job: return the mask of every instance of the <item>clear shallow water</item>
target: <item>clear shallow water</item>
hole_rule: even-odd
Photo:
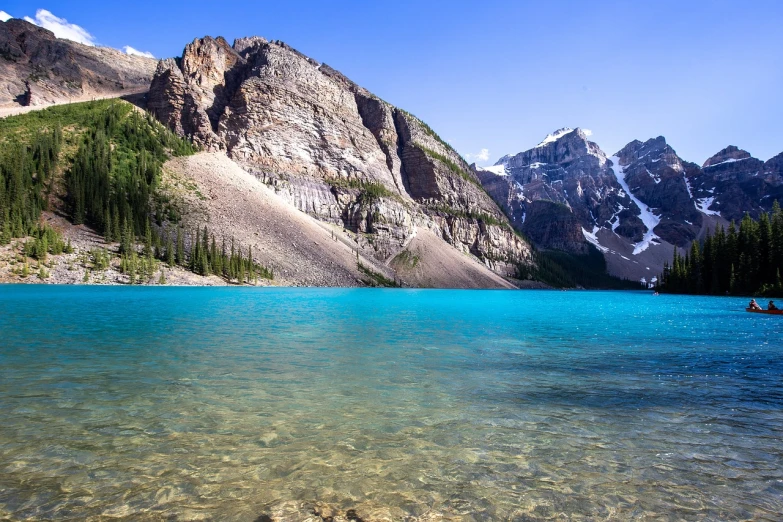
[[[780,520],[783,504],[783,319],[744,314],[745,299],[652,296],[647,293],[153,288],[0,286],[0,519],[82,519],[90,517],[250,520],[262,514],[296,521],[314,501],[379,517],[469,520],[646,520]]]

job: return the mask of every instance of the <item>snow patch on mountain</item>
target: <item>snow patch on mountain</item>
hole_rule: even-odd
[[[690,199],[694,199],[692,189],[689,178],[687,176],[683,176],[688,194],[690,198]]]
[[[556,141],[561,138],[561,137],[574,131],[575,130],[567,127],[558,130],[551,134],[548,134],[544,140],[533,148],[539,148]]]
[[[598,226],[594,226],[592,232],[588,232],[583,226],[581,229],[586,241],[592,244],[602,252],[605,253],[609,252],[608,248],[601,245],[596,235],[600,229]]]
[[[637,255],[646,250],[658,236],[654,233],[654,229],[660,222],[661,218],[655,215],[650,208],[639,200],[631,191],[625,179],[624,168],[620,166],[619,157],[615,156],[608,158],[612,163],[611,169],[620,185],[630,198],[640,209],[640,213],[639,217],[647,229],[642,241],[635,244],[634,248],[633,255]]]
[[[613,214],[612,218],[610,218],[609,222],[611,226],[612,231],[616,234],[616,230],[620,224],[620,219],[619,214],[626,209],[623,205],[618,203],[618,210]]]
[[[484,167],[477,167],[478,170],[487,171],[499,176],[506,176],[507,174],[505,165],[496,165]]]
[[[721,162],[706,166],[705,169],[707,168],[711,168],[724,164],[726,164],[745,160],[750,158],[738,158],[740,159],[734,158],[730,158]]]
[[[721,216],[719,211],[710,210],[709,208],[712,204],[716,198],[714,197],[704,198],[695,200],[695,205],[698,210],[706,215],[712,215]]]

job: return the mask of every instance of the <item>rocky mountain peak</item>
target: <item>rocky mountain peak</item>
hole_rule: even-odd
[[[238,53],[245,58],[251,49],[256,48],[269,42],[266,39],[258,36],[252,36],[250,37],[243,37],[235,39],[232,48]]]
[[[606,160],[606,155],[597,144],[588,140],[589,133],[579,128],[572,129],[565,127],[547,135],[545,139],[533,148],[515,155],[507,155],[498,160],[496,166],[502,165],[512,169],[533,166],[570,164],[575,161],[585,161],[596,166],[603,166]]]
[[[89,46],[68,40],[56,38],[53,32],[23,20],[14,18],[0,24],[0,106],[39,105],[100,95],[137,93],[146,91],[155,68],[156,60],[145,57],[129,55],[118,50],[105,47]]]
[[[783,153],[780,153],[767,161],[765,164],[765,168],[767,171],[774,172],[778,173],[779,175],[783,175]]]
[[[744,150],[740,149],[734,145],[730,145],[717,153],[704,162],[703,167],[705,168],[717,165],[723,163],[727,163],[741,160],[751,158],[751,154]]]
[[[448,243],[462,251],[469,252],[500,273],[512,273],[516,263],[529,255],[528,245],[514,235],[502,211],[484,191],[465,161],[420,119],[379,99],[335,70],[303,54],[283,42],[254,37],[237,39],[232,47],[222,38],[207,37],[195,40],[186,47],[180,60],[161,61],[150,89],[148,107],[156,117],[178,133],[187,136],[210,151],[222,150],[301,210],[321,220],[340,225],[359,234],[380,261],[391,259],[414,237],[417,225],[432,227]]]
[[[627,165],[636,161],[642,160],[647,163],[657,163],[663,161],[664,164],[676,170],[682,171],[683,167],[681,158],[678,157],[674,149],[666,143],[666,139],[662,136],[650,139],[644,142],[637,140],[632,141],[615,154],[620,160],[621,165]]]
[[[193,79],[199,85],[208,90],[223,81],[224,75],[238,62],[244,60],[227,42],[223,37],[213,38],[208,36],[200,39],[196,39],[186,46],[182,58],[182,71],[184,75]]]
[[[553,143],[562,137],[575,131],[569,127],[565,127],[560,129],[559,129],[552,133],[547,135],[545,139],[541,142],[535,147],[538,148],[544,146],[549,143]]]
[[[29,50],[23,47],[30,40],[34,42],[38,39],[52,41],[56,40],[54,33],[49,30],[21,19],[12,18],[5,22],[2,22],[3,32],[14,36],[13,40],[9,39],[4,39],[0,44],[3,50],[10,50],[19,45],[19,50],[25,53]]]

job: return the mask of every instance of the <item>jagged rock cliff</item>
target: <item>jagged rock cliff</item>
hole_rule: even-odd
[[[91,47],[67,40],[57,39],[52,32],[20,19],[11,19],[6,22],[0,22],[0,105],[39,105],[98,95],[132,93],[147,90],[155,69],[155,59],[128,55],[117,50],[103,47]]]
[[[532,237],[539,238],[539,244],[546,248],[565,248],[570,251],[581,252],[585,249],[583,229],[588,233],[599,227],[608,226],[616,233],[632,241],[640,241],[644,233],[644,225],[638,217],[639,210],[619,183],[606,156],[596,144],[589,141],[583,130],[564,128],[551,134],[533,149],[514,155],[504,156],[491,168],[477,169],[477,174],[487,190],[511,217],[516,226]],[[545,234],[540,230],[547,220],[559,223],[555,228],[549,226]],[[537,201],[549,201],[560,205],[537,205],[534,213],[530,206]],[[573,219],[564,219],[562,208],[568,209],[573,215]]]
[[[643,143],[635,139],[616,154],[623,169],[624,178],[632,194],[650,208],[655,209],[654,213],[659,218],[653,232],[662,239],[672,244],[683,247],[696,238],[702,225],[702,215],[694,205],[687,186],[687,177],[699,169],[696,164],[683,161],[667,143],[664,137],[660,136]]]
[[[336,223],[360,234],[379,260],[390,261],[414,236],[418,227],[429,227],[457,249],[474,255],[499,273],[513,274],[516,263],[530,260],[529,244],[514,232],[500,208],[486,193],[466,162],[422,121],[374,96],[325,64],[318,63],[281,42],[269,42],[259,37],[238,39],[232,46],[222,38],[205,37],[188,44],[181,58],[160,61],[149,92],[148,108],[165,124],[211,151],[223,151],[299,208],[321,220]]]
[[[585,241],[595,244],[605,255],[615,275],[637,278],[657,275],[674,247],[685,248],[709,228],[742,218],[746,211],[756,218],[760,212],[770,209],[774,201],[783,199],[783,154],[764,162],[754,158],[747,152],[734,146],[727,147],[706,161],[702,166],[682,160],[662,136],[642,142],[633,140],[610,158],[579,129],[564,128],[549,135],[533,149],[514,155],[504,156],[492,167],[473,167],[485,188],[512,219],[538,246],[577,252],[584,251]]]
[[[765,162],[753,157],[746,151],[730,145],[708,159],[701,169],[694,170],[688,177],[689,187],[698,208],[704,213],[717,214],[728,220],[740,220],[746,212],[756,219],[761,211],[769,211],[775,201],[783,202],[783,152]]]

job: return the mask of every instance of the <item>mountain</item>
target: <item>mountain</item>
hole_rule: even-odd
[[[409,245],[436,239],[475,257],[498,274],[513,276],[519,263],[531,262],[530,244],[515,232],[503,212],[482,187],[479,180],[464,159],[421,120],[373,95],[335,70],[304,55],[282,42],[271,42],[259,37],[237,39],[232,46],[222,38],[204,37],[186,45],[181,58],[160,61],[150,87],[147,107],[159,120],[181,135],[189,137],[207,151],[222,152],[297,208],[323,222],[336,225],[355,233],[359,246],[378,261],[402,270]]]
[[[704,213],[717,214],[728,220],[740,220],[747,211],[753,218],[758,218],[760,212],[770,210],[775,200],[783,203],[783,152],[765,162],[752,157],[748,152],[735,146],[728,146],[707,160],[700,169],[688,177],[689,186],[697,205]]]
[[[648,280],[660,274],[665,261],[670,260],[674,247],[685,248],[708,229],[739,219],[748,211],[753,217],[771,208],[774,201],[783,198],[783,153],[765,163],[752,157],[747,152],[730,145],[700,166],[683,160],[662,136],[642,142],[635,139],[609,158],[581,129],[564,128],[550,134],[534,148],[517,154],[504,156],[492,167],[472,167],[487,191],[508,215],[516,227],[523,231],[541,248],[582,253],[590,242],[604,253],[610,272],[618,276]]]
[[[675,248],[684,248],[707,231],[749,212],[755,217],[783,196],[783,154],[763,163],[738,147],[728,146],[700,166],[682,159],[663,137],[632,142],[610,157],[589,139],[589,130],[562,128],[531,149],[502,157],[493,167],[470,166],[422,120],[372,94],[331,67],[306,56],[282,42],[255,37],[237,39],[232,45],[220,37],[197,38],[185,47],[181,57],[158,61],[58,39],[48,30],[14,19],[0,25],[0,107],[55,103],[81,98],[147,91],[145,108],[168,128],[198,145],[204,151],[191,160],[174,162],[162,171],[174,185],[186,179],[200,196],[181,209],[191,228],[208,224],[224,235],[239,232],[250,245],[280,253],[265,260],[271,267],[292,275],[291,284],[344,284],[365,274],[341,253],[324,264],[316,249],[307,248],[307,272],[298,271],[297,250],[287,249],[286,232],[256,207],[274,199],[278,217],[292,215],[278,208],[280,202],[313,217],[331,238],[351,247],[359,265],[368,264],[376,274],[417,286],[504,286],[502,277],[542,273],[529,269],[539,258],[528,240],[546,250],[564,251],[572,258],[547,258],[547,263],[575,267],[579,259],[590,259],[591,271],[596,270],[594,245],[603,255],[610,274],[631,279],[651,278],[659,274]],[[248,180],[233,170],[234,165],[273,193],[225,200],[224,194],[240,195]],[[201,175],[209,165],[232,174],[224,179],[232,190],[221,190],[210,177]],[[309,223],[300,238],[324,238]],[[274,246],[265,238],[254,239],[262,229],[276,235]],[[328,268],[340,265],[340,276],[331,277]],[[210,193],[214,204],[202,202],[202,193]]]
[[[0,22],[0,107],[34,106],[54,103],[75,99],[88,99],[93,96],[118,95],[147,91],[157,62],[153,59],[128,55],[118,50],[102,47],[93,47],[58,38],[50,31],[20,19],[11,19],[6,22]]]

